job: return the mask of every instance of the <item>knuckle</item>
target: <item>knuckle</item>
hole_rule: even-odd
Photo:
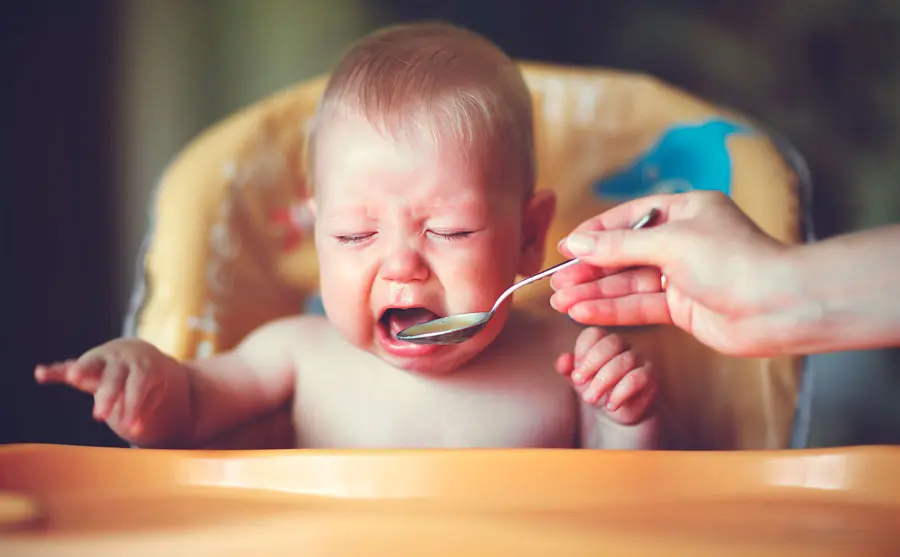
[[[598,343],[593,346],[585,355],[583,359],[583,367],[590,368],[596,370],[598,369],[608,362],[609,356],[602,350],[602,346]]]
[[[591,350],[603,337],[604,331],[596,327],[588,327],[580,332],[576,340],[576,353],[579,355],[585,354]]]
[[[631,371],[628,375],[632,384],[637,388],[641,389],[645,387],[649,384],[650,380],[649,376],[644,368],[639,368]]]
[[[606,243],[604,249],[614,257],[618,257],[624,250],[624,235],[620,232],[611,230],[604,236]]]
[[[153,363],[150,355],[145,354],[137,357],[136,364],[134,370],[139,372],[143,374],[147,374],[151,371]]]
[[[632,370],[636,367],[638,363],[638,359],[634,350],[628,350],[621,353],[619,357],[618,364],[622,370],[626,373]]]
[[[721,202],[724,194],[722,192],[714,190],[694,190],[692,193],[694,198],[701,202],[706,203],[716,203]]]
[[[604,349],[609,351],[611,355],[615,355],[625,351],[627,346],[622,336],[617,334],[610,334],[603,339]]]
[[[602,360],[595,352],[591,351],[586,354],[582,359],[579,369],[580,373],[588,375],[592,375],[598,371],[602,366]]]
[[[579,337],[585,340],[589,340],[593,343],[599,340],[605,336],[605,331],[601,328],[592,326],[584,329],[579,335]]]

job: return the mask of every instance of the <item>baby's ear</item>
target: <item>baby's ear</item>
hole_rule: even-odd
[[[556,204],[556,196],[553,190],[536,190],[526,205],[524,213],[522,235],[522,243],[520,256],[519,275],[533,275],[542,269],[545,253],[546,237],[555,214]]]
[[[316,217],[316,210],[317,208],[314,195],[310,195],[307,199],[305,203],[307,209],[313,218],[314,220]]]

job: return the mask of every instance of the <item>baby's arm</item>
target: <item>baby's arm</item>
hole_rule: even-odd
[[[294,378],[294,350],[301,325],[297,318],[272,322],[257,329],[232,351],[182,364],[143,341],[135,339],[118,339],[91,350],[77,360],[36,368],[35,377],[39,383],[64,383],[95,396],[94,417],[107,423],[121,437],[134,445],[146,447],[195,447],[255,417],[275,410],[289,400],[293,392]]]
[[[584,329],[578,337],[574,352],[561,355],[557,363],[557,371],[568,377],[581,398],[581,446],[585,448],[612,449],[654,449],[658,447],[658,419],[655,412],[656,381],[650,363],[644,361],[636,351],[628,346],[620,336],[595,327]]]
[[[288,402],[294,394],[296,347],[302,335],[300,318],[293,317],[266,324],[251,333],[234,350],[205,359],[198,359],[184,364],[190,395],[192,431],[188,444],[195,446],[205,443],[219,435],[251,421],[256,417],[273,412]]]

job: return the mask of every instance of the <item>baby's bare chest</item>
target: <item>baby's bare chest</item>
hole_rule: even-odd
[[[438,379],[422,377],[368,362],[364,357],[355,362],[352,358],[341,365],[307,367],[298,379],[294,403],[294,421],[299,447],[318,448],[497,448],[522,447],[571,447],[577,439],[578,421],[578,405],[572,390],[554,371],[522,366],[522,362],[513,362],[510,367],[470,372],[460,376]]]

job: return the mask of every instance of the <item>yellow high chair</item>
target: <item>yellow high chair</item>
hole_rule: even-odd
[[[888,446],[789,451],[603,451],[538,449],[466,451],[372,450],[179,451],[43,445],[0,446],[0,555],[45,557],[196,556],[410,556],[452,557],[463,555],[534,557],[550,555],[721,556],[724,550],[747,557],[877,557],[896,554],[900,543],[900,450]],[[325,83],[320,77],[268,98],[217,125],[192,142],[168,168],[155,195],[154,220],[141,259],[143,269],[126,330],[185,360],[228,349],[261,322],[300,311],[316,311],[316,266],[308,218],[303,212],[303,128]],[[644,75],[523,63],[522,68],[536,100],[540,187],[556,188],[561,208],[548,245],[547,265],[561,260],[551,247],[575,225],[624,198],[656,191],[701,188],[726,190],[768,232],[787,242],[801,241],[802,160],[785,161],[780,153],[790,154],[749,122]],[[666,433],[672,447],[709,449],[780,449],[789,445],[801,359],[738,359],[719,356],[671,327],[649,327],[628,332],[661,364]],[[292,444],[286,411],[215,442],[216,448],[281,448]],[[547,286],[527,290],[514,303],[546,306]]]
[[[266,98],[211,127],[190,143],[166,169],[154,195],[151,224],[140,259],[140,271],[124,333],[145,339],[179,360],[206,356],[231,348],[253,329],[268,320],[303,311],[320,311],[316,296],[318,275],[309,214],[304,213],[304,132],[328,77],[321,75]],[[726,192],[768,233],[789,244],[804,241],[802,160],[743,116],[715,106],[649,76],[624,72],[521,62],[521,68],[533,94],[539,188],[553,188],[558,196],[558,211],[547,242],[546,266],[562,261],[554,246],[580,222],[625,199],[652,193],[706,189]],[[803,359],[794,357],[750,359],[721,356],[672,326],[628,329],[625,334],[648,353],[662,372],[661,404],[667,447],[690,449],[776,449],[789,447]],[[215,448],[278,448],[291,446],[290,427],[286,412],[214,443]],[[547,306],[549,286],[521,290],[514,303]]]

